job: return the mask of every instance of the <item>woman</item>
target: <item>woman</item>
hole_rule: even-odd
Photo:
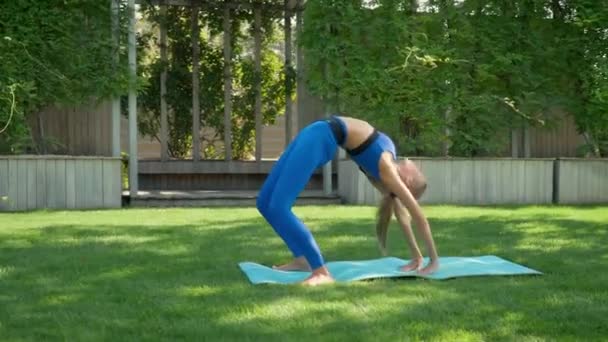
[[[303,189],[316,169],[334,158],[338,146],[345,149],[352,159],[384,195],[378,215],[377,234],[381,249],[385,252],[387,229],[393,210],[407,237],[413,260],[408,264],[402,267],[403,271],[417,270],[422,274],[430,274],[439,268],[438,256],[431,233],[430,226],[417,201],[426,188],[426,180],[412,161],[405,160],[397,161],[395,146],[389,137],[378,131],[367,122],[354,118],[339,116],[333,116],[325,120],[317,121],[304,128],[289,145],[272,169],[258,196],[257,207],[262,215],[284,241],[295,258],[292,262],[275,268],[282,270],[312,270],[312,274],[302,283],[311,286],[334,282],[326,266],[318,246],[309,230],[293,213],[291,209],[298,195]],[[423,268],[423,259],[409,223],[408,210],[412,217],[418,230],[422,235],[430,255],[430,263]]]

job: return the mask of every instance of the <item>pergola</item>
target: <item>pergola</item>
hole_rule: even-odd
[[[263,0],[248,1],[224,0],[127,0],[128,16],[128,62],[132,83],[128,96],[129,179],[131,197],[136,196],[138,192],[138,159],[137,96],[134,85],[136,77],[136,25],[135,4],[145,3],[160,6],[161,15],[165,15],[168,6],[191,6],[193,19],[198,17],[199,11],[208,8],[223,8],[224,76],[224,123],[226,132],[231,132],[232,92],[232,72],[230,62],[232,53],[230,45],[231,33],[230,19],[232,9],[251,9],[254,14],[254,65],[257,72],[261,72],[261,18],[263,9],[281,10],[284,14],[284,35],[285,61],[284,66],[287,72],[292,68],[292,17],[296,16],[296,32],[301,28],[304,0],[284,0],[282,4],[263,2]],[[199,72],[198,64],[200,52],[199,39],[192,39],[193,68],[192,73],[192,127],[193,145],[192,149],[193,163],[199,163],[201,150],[200,139],[200,125]],[[168,117],[167,103],[165,98],[167,75],[166,70],[161,73],[160,82],[160,105],[161,121],[160,136],[161,150],[160,157],[161,163],[168,161]],[[255,120],[256,140],[255,159],[260,164],[262,153],[262,112],[261,81],[256,79]],[[115,98],[112,105],[113,127],[113,156],[120,157],[120,100]],[[119,13],[121,0],[112,0],[112,29],[116,51],[113,60],[116,66],[119,62],[118,53],[120,28],[119,27]],[[285,146],[291,141],[293,136],[292,98],[286,93],[285,120]],[[160,22],[160,59],[167,62],[167,26]],[[332,191],[331,176],[331,162],[323,167],[323,186],[325,194],[329,195]],[[225,154],[225,162],[232,163],[232,137],[229,133],[224,136]],[[303,89],[302,78],[302,68],[297,68],[296,88],[299,95]],[[192,20],[192,37],[199,37],[200,29],[197,20]],[[296,64],[301,67],[302,52],[296,46]],[[290,85],[286,84],[288,90]]]

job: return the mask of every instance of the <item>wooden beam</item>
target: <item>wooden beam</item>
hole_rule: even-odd
[[[120,62],[119,54],[120,42],[120,0],[112,0],[111,5],[111,14],[112,16],[111,23],[113,50],[113,54],[112,59],[114,70],[117,69]],[[121,152],[120,143],[120,119],[121,121],[120,112],[121,110],[120,97],[116,96],[112,99],[112,157],[119,157]]]
[[[129,134],[129,188],[131,196],[136,196],[138,191],[138,141],[137,118],[137,104],[136,85],[137,73],[136,69],[137,65],[136,56],[136,29],[135,6],[135,0],[128,0],[128,15],[129,19],[128,30],[128,60],[130,75],[130,85],[128,94]]]
[[[255,76],[255,132],[256,136],[255,155],[256,161],[260,161],[262,157],[262,133],[263,128],[262,123],[262,102],[261,79],[262,75],[261,70],[261,8],[257,6],[254,10],[254,39],[255,43],[254,50]]]
[[[291,95],[292,87],[292,81],[290,76],[292,72],[291,57],[292,50],[291,43],[292,34],[291,33],[291,12],[287,9],[284,16],[285,36],[285,85],[286,106],[285,109],[285,136],[286,140],[285,145],[286,146],[291,142],[292,138],[292,99]],[[286,10],[288,5],[289,0],[285,0]]]
[[[160,122],[161,130],[160,134],[161,152],[161,161],[168,161],[168,141],[169,137],[168,130],[168,125],[167,104],[166,97],[167,91],[166,87],[167,77],[167,66],[168,62],[167,49],[167,27],[166,23],[167,17],[167,4],[162,5],[160,10],[161,14],[160,29],[160,51],[162,70],[160,77],[160,106],[161,118]]]
[[[195,4],[202,8],[216,8],[226,6],[232,9],[254,9],[257,5],[264,9],[275,10],[283,10],[286,8],[284,4],[258,3],[253,2],[233,1],[209,0],[200,0],[196,1],[188,0],[165,0],[168,6],[180,6],[189,7]],[[300,11],[304,9],[304,5],[296,5],[297,0],[289,0],[287,9]],[[136,4],[160,5],[164,0],[136,0]]]
[[[199,75],[200,63],[199,59],[200,51],[200,30],[198,18],[199,12],[199,7],[195,4],[192,8],[192,51],[193,55],[192,82],[192,102],[193,124],[192,132],[193,148],[192,154],[194,161],[199,161],[201,153],[200,142],[200,88]]]
[[[231,63],[231,27],[230,8],[226,6],[224,9],[223,25],[224,33],[223,41],[224,45],[224,132],[225,154],[225,160],[232,160],[232,127],[231,123],[232,105],[232,86]]]

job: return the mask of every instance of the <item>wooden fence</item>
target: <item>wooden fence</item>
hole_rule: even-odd
[[[0,211],[16,211],[48,208],[53,209],[117,208],[121,206],[121,163],[119,158],[92,157],[45,156],[0,156]]]
[[[601,203],[608,203],[608,159],[559,159],[555,161],[556,165],[556,171],[559,175],[556,194],[556,202],[562,204]]]
[[[421,199],[421,203],[436,204],[474,204],[478,205],[493,204],[548,204],[553,202],[554,176],[554,159],[413,159],[428,179],[428,187]],[[343,197],[346,203],[357,204],[376,205],[380,199],[380,195],[351,160],[340,160],[338,168],[339,195]]]

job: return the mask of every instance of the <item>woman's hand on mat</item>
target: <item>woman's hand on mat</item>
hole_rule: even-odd
[[[417,271],[418,271],[422,268],[423,264],[423,259],[421,256],[420,258],[416,258],[412,259],[409,263],[401,267],[400,270],[404,272]]]
[[[420,275],[428,275],[432,273],[433,273],[439,269],[439,261],[437,260],[433,260],[426,266],[417,273]]]

